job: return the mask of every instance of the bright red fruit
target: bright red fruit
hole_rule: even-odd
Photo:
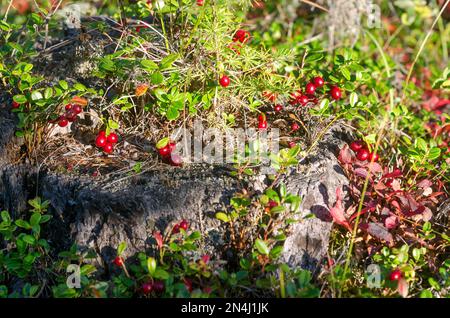
[[[354,151],[355,152],[356,152],[362,149],[364,146],[365,145],[363,141],[362,140],[358,140],[353,142],[350,144],[350,149]]]
[[[159,149],[158,150],[159,153],[162,157],[166,157],[170,155],[171,153],[170,147],[169,144],[164,147]]]
[[[247,31],[240,29],[234,34],[233,41],[236,42],[238,41],[242,43],[246,43],[250,37],[250,33]]]
[[[342,96],[342,92],[341,91],[338,87],[334,86],[331,89],[330,93],[332,98],[335,100],[339,100]]]
[[[221,77],[219,81],[220,85],[225,88],[226,86],[227,88],[230,84],[230,80],[228,76],[225,75]]]
[[[96,139],[96,146],[100,148],[102,148],[106,145],[107,141],[106,137],[99,135]]]
[[[258,127],[260,130],[264,130],[265,129],[268,127],[267,122],[268,121],[260,121],[258,125]]]
[[[69,122],[65,117],[61,116],[58,122],[58,125],[61,127],[65,127],[67,126]]]
[[[278,206],[278,203],[276,201],[270,200],[269,199],[268,206],[269,208],[273,208]]]
[[[306,85],[305,92],[307,95],[312,95],[314,94],[316,90],[316,86],[312,83],[309,83]]]
[[[107,138],[107,141],[112,144],[114,144],[118,142],[118,135],[114,133],[110,133]]]
[[[113,260],[115,261],[113,261],[115,265],[120,267],[124,266],[124,261],[122,257],[118,256]]]
[[[204,0],[197,0],[197,5],[199,6],[203,6],[204,2]]]
[[[13,100],[11,107],[12,109],[16,109],[20,107],[20,104],[14,101]]]
[[[70,110],[65,113],[65,115],[66,119],[70,122],[74,122],[77,118],[77,114],[72,110]]]
[[[81,106],[79,105],[74,105],[72,109],[75,114],[77,115],[81,113],[83,111]]]
[[[356,156],[358,160],[363,161],[364,161],[368,159],[370,154],[368,150],[364,148],[362,149],[361,149],[357,152],[357,156]]]
[[[324,81],[322,77],[316,77],[313,79],[313,83],[314,83],[316,87],[322,87],[324,85]]]
[[[261,113],[258,117],[258,121],[262,122],[266,121],[266,115],[262,113],[262,115]]]
[[[308,103],[309,99],[306,95],[302,95],[298,98],[298,102],[304,106]]]
[[[108,154],[112,153],[114,149],[113,144],[109,143],[110,142],[106,142],[106,143],[103,147],[103,151]]]
[[[65,110],[68,111],[72,109],[73,105],[72,104],[68,104],[66,105],[65,106]]]
[[[389,279],[392,281],[398,281],[402,276],[402,272],[398,269],[393,270],[390,274],[389,277]]]
[[[180,228],[179,224],[177,224],[173,227],[172,232],[174,234],[180,233],[179,232]]]
[[[291,125],[291,129],[292,131],[296,131],[300,128],[298,124],[296,123],[292,123]]]
[[[188,229],[189,225],[189,224],[186,220],[182,220],[179,225],[180,228],[186,231]]]
[[[142,292],[145,294],[150,294],[152,292],[153,288],[153,286],[151,282],[147,282],[142,285]]]
[[[373,162],[377,162],[379,159],[379,155],[376,153],[371,152],[369,155],[369,161]]]
[[[102,130],[102,132],[101,130],[98,134],[98,136],[102,136],[106,137],[106,132]]]
[[[170,142],[168,145],[171,153],[176,149],[176,144],[174,142]]]
[[[275,105],[274,109],[277,113],[278,112],[282,111],[283,107],[282,105],[278,104],[276,105]]]

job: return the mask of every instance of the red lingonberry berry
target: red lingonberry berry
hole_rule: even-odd
[[[294,122],[294,123],[291,124],[291,130],[294,132],[298,130],[300,128],[298,124]]]
[[[151,282],[147,282],[142,285],[142,292],[146,295],[151,293],[153,289],[153,286]]]
[[[324,85],[324,81],[322,77],[318,76],[319,77],[315,77],[313,80],[313,84],[314,83],[316,87],[322,87]]]
[[[389,279],[392,281],[398,281],[402,276],[402,272],[398,269],[393,270],[390,274],[389,277]]]
[[[12,109],[16,109],[20,107],[20,104],[14,101],[13,100],[11,107]]]
[[[179,224],[178,224],[174,225],[174,226],[172,230],[172,233],[175,234],[179,233],[180,229],[180,228]]]
[[[155,281],[153,284],[153,288],[156,293],[161,293],[163,292],[165,288],[164,283],[163,281]]]
[[[334,85],[331,89],[330,93],[332,98],[335,100],[339,100],[342,96],[342,92],[341,92],[340,88],[339,88],[335,86]]]
[[[283,107],[282,105],[278,104],[274,106],[274,108],[275,112],[279,112],[282,111]]]
[[[363,141],[362,140],[358,140],[353,142],[350,144],[350,149],[354,151],[355,152],[356,152],[362,149],[364,146],[365,145]]]
[[[377,153],[371,152],[369,155],[369,156],[368,160],[372,162],[377,162],[379,159],[379,155]]]
[[[230,84],[230,80],[228,76],[224,75],[220,78],[219,82],[221,86],[225,88],[229,86]]]
[[[182,229],[186,231],[188,229],[189,225],[189,224],[186,220],[182,220],[179,225],[180,229]]]
[[[102,132],[101,130],[98,134],[98,136],[102,136],[106,137],[106,132],[102,130]]]
[[[298,98],[298,102],[303,106],[304,106],[308,103],[309,99],[306,95],[302,95]]]
[[[176,167],[179,167],[183,165],[183,161],[181,157],[182,156],[180,156],[176,154],[171,154],[169,164]]]
[[[264,113],[260,113],[262,114],[258,115],[258,121],[262,122],[267,120],[267,118],[265,114]]]
[[[115,265],[120,267],[124,266],[124,259],[122,257],[118,256],[113,260],[115,261],[113,261]]]
[[[106,137],[99,135],[96,139],[96,146],[100,148],[102,148],[106,145],[107,141]]]
[[[114,144],[118,142],[118,135],[114,133],[110,133],[107,138],[107,141],[112,144]]]
[[[67,126],[69,122],[68,119],[67,119],[63,116],[61,116],[58,121],[58,125],[61,127],[65,127]]]
[[[74,114],[78,115],[79,114],[83,111],[81,106],[79,105],[74,105],[72,109],[74,113]]]
[[[72,109],[73,105],[72,104],[68,104],[66,105],[65,106],[65,110],[68,111]]]
[[[111,154],[113,152],[114,148],[113,144],[112,144],[108,142],[106,142],[106,143],[103,147],[103,151],[108,154]]]
[[[356,156],[358,160],[363,161],[364,161],[368,159],[370,154],[369,152],[366,148],[362,148],[364,149],[360,149],[357,153],[357,156]]]
[[[278,206],[278,203],[277,202],[273,200],[269,200],[268,205],[266,205],[270,208],[273,208]]]
[[[167,145],[162,148],[158,149],[159,154],[163,157],[166,157],[170,155],[171,153],[170,147],[171,146]]]
[[[199,6],[203,6],[204,2],[204,0],[197,0],[197,5]]]
[[[263,130],[267,128],[268,126],[267,121],[260,121],[258,125],[258,128],[261,130]]]
[[[307,95],[312,95],[314,94],[316,90],[316,86],[312,83],[309,83],[306,85],[305,92]]]

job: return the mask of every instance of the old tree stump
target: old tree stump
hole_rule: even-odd
[[[245,184],[230,175],[230,169],[224,166],[188,165],[183,168],[158,168],[128,177],[106,177],[74,176],[57,172],[40,165],[17,161],[20,144],[14,134],[17,118],[10,110],[10,96],[2,95],[0,102],[0,210],[7,210],[16,218],[27,215],[27,201],[38,196],[51,202],[50,211],[54,218],[45,228],[46,236],[57,251],[67,250],[74,242],[82,248],[94,249],[98,255],[97,263],[107,269],[115,255],[117,246],[122,242],[127,242],[126,257],[150,248],[150,236],[156,229],[162,231],[174,220],[188,219],[192,228],[201,231],[204,251],[218,256],[222,255],[227,239],[223,225],[214,216],[217,212],[227,210],[231,197],[244,189],[260,194],[264,189],[265,180],[261,176],[249,179]],[[328,209],[335,201],[336,188],[347,184],[347,180],[339,166],[336,155],[349,135],[337,124],[324,134],[308,157],[303,158],[296,169],[292,169],[280,180],[286,184],[289,192],[302,197],[301,211],[303,215],[314,214],[315,218],[308,218],[293,226],[291,234],[286,240],[282,257],[290,266],[316,270],[326,254],[332,221]],[[81,51],[72,44],[54,51],[47,61],[41,61],[36,68],[45,76],[62,72],[73,74],[87,64],[75,54]],[[77,74],[79,81],[83,74]],[[73,62],[62,61],[66,58]]]

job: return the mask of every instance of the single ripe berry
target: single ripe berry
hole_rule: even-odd
[[[294,123],[291,124],[291,130],[294,132],[298,130],[300,128],[298,124],[294,122]]]
[[[81,113],[83,111],[81,106],[79,105],[74,105],[72,109],[75,114],[77,115]]]
[[[360,150],[364,147],[364,142],[362,140],[358,140],[353,142],[350,144],[350,149],[354,151],[354,152],[358,152]]]
[[[244,43],[246,40],[247,35],[247,31],[243,30],[244,29],[241,29],[237,30],[233,38],[233,41],[236,42],[238,41]]]
[[[398,269],[393,270],[390,274],[389,277],[389,279],[392,281],[398,281],[402,276],[402,272]]]
[[[230,80],[228,76],[225,75],[221,77],[219,81],[220,85],[225,88],[226,86],[227,88],[230,84]]]
[[[314,85],[317,87],[322,87],[324,85],[324,81],[322,77],[315,77],[313,80]]]
[[[162,293],[164,291],[165,287],[163,281],[155,281],[153,284],[153,288],[156,293]]]
[[[263,114],[261,114],[258,116],[258,120],[259,122],[263,122],[266,121],[267,118],[265,114],[261,113]]]
[[[98,134],[98,136],[100,136],[106,137],[106,132],[102,130],[102,132],[101,130]]]
[[[13,100],[11,107],[12,109],[16,109],[20,107],[20,104],[14,101]]]
[[[171,141],[168,145],[169,147],[170,153],[172,153],[176,148],[176,143],[172,142]]]
[[[274,106],[274,110],[277,112],[278,112],[282,111],[283,107],[282,105],[278,104]]]
[[[297,144],[293,141],[289,141],[288,143],[288,147],[290,148],[294,148],[296,145]]]
[[[302,95],[298,98],[298,102],[303,106],[304,106],[308,103],[309,99],[306,95]]]
[[[312,95],[314,94],[316,90],[316,86],[312,83],[309,83],[306,85],[305,92],[307,95]]]
[[[179,167],[183,165],[183,161],[181,157],[182,156],[180,156],[176,154],[171,154],[170,159],[170,165],[177,167]]]
[[[379,155],[376,153],[371,152],[369,155],[369,161],[373,162],[377,162],[379,159]]]
[[[170,147],[171,146],[167,145],[162,148],[158,149],[159,154],[163,157],[166,157],[170,155],[171,153]]]
[[[395,179],[388,179],[385,184],[387,186],[385,187],[392,188],[394,180]]]
[[[175,234],[179,233],[180,229],[180,228],[179,224],[177,224],[173,227],[172,232],[172,234]]]
[[[204,0],[197,0],[197,5],[199,6],[203,6],[204,2]]]
[[[107,141],[112,144],[114,144],[118,142],[118,138],[117,134],[113,133],[110,133],[107,138]]]
[[[68,104],[66,105],[65,106],[65,110],[68,111],[72,109],[73,105],[72,104]]]
[[[61,127],[65,127],[67,126],[69,122],[65,117],[61,116],[59,119],[58,124]]]
[[[370,154],[368,150],[364,148],[362,149],[361,149],[357,152],[357,156],[356,156],[358,160],[363,161],[364,161],[368,159]]]
[[[189,224],[186,220],[182,220],[179,225],[180,228],[186,231],[188,229],[189,225]]]
[[[114,149],[113,144],[112,144],[108,142],[106,142],[106,143],[103,147],[103,151],[108,154],[111,154],[112,153]]]
[[[106,145],[107,141],[107,138],[103,136],[99,135],[96,139],[96,146],[100,148],[102,148]]]
[[[260,121],[258,125],[258,127],[260,130],[264,130],[265,129],[268,127],[267,122],[268,121]]]
[[[151,282],[147,282],[142,285],[142,292],[146,295],[151,293],[153,289],[153,286]]]
[[[122,257],[118,256],[113,260],[115,261],[113,261],[115,265],[119,267],[123,267],[124,265],[124,261]]]
[[[339,100],[342,96],[342,92],[341,91],[338,87],[334,86],[331,89],[330,93],[332,98],[335,100]]]
[[[278,205],[278,203],[277,202],[273,200],[269,200],[267,207],[272,208],[277,207]]]

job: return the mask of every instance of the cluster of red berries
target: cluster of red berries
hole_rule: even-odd
[[[353,141],[350,145],[350,149],[354,151],[356,154],[356,158],[361,161],[365,161],[368,160],[371,162],[376,162],[379,160],[379,156],[377,153],[371,152],[368,149],[366,144],[361,140]]]
[[[263,130],[267,129],[268,125],[267,122],[267,118],[265,114],[260,114],[258,117],[259,122],[258,125],[258,129]]]
[[[158,281],[148,282],[144,283],[141,288],[142,288],[143,295],[144,294],[150,294],[151,292],[160,293],[164,292],[165,288],[164,282],[159,280]]]
[[[114,150],[114,146],[118,141],[118,135],[114,133],[111,133],[107,136],[105,131],[100,131],[96,139],[96,146],[103,149],[104,152],[108,154],[112,153]]]
[[[60,127],[66,127],[69,123],[70,122],[74,122],[78,119],[78,115],[82,113],[83,111],[82,107],[80,105],[76,104],[72,104],[68,103],[70,104],[65,105],[65,113],[58,118],[57,122]]]
[[[314,100],[313,97],[317,89],[323,87],[325,83],[324,79],[319,76],[313,78],[312,81],[307,84],[305,88],[304,95],[301,90],[298,90],[292,93],[291,92],[291,96],[290,105],[300,105],[305,106],[310,100]],[[342,97],[342,93],[339,87],[333,85],[330,90],[331,99],[338,100]]]
[[[176,144],[172,142],[168,142],[164,147],[158,148],[158,151],[163,160],[170,165],[178,167],[183,165],[183,161],[181,157],[181,156],[178,155],[173,153],[176,147]]]
[[[183,220],[179,223],[175,224],[172,230],[172,234],[176,234],[180,232],[180,229],[182,229],[186,232],[189,227],[189,223],[185,220]]]

